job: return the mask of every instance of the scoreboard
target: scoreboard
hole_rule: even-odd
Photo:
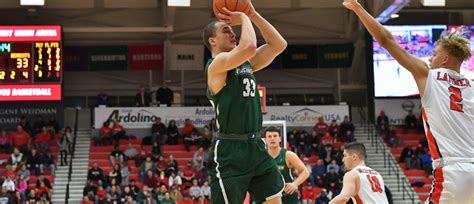
[[[0,101],[45,101],[61,100],[62,64],[62,51],[61,26],[0,26]]]

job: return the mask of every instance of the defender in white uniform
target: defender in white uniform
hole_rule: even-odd
[[[385,187],[383,179],[378,172],[365,165],[366,152],[365,147],[362,143],[355,142],[346,145],[343,154],[344,169],[346,172],[343,179],[343,187],[341,193],[332,200],[329,204],[346,204],[351,198],[354,204],[389,204],[385,192]]]
[[[434,180],[431,192],[426,203],[445,204],[470,204],[474,202],[474,96],[472,82],[460,75],[460,68],[463,61],[468,60],[471,56],[471,51],[469,45],[469,40],[464,37],[462,29],[457,29],[451,33],[443,33],[437,42],[432,55],[429,60],[429,66],[421,60],[411,55],[397,43],[391,33],[366,12],[356,0],[345,0],[343,5],[349,9],[353,10],[370,33],[401,65],[412,73],[417,84],[422,101],[422,113],[430,152],[433,158]]]

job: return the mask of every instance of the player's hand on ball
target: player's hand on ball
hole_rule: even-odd
[[[352,10],[356,8],[357,6],[361,6],[360,5],[357,0],[344,0],[343,5],[347,8]]]
[[[222,9],[224,13],[218,13],[218,18],[222,21],[232,26],[239,25],[242,23],[242,17],[246,17],[246,15],[244,13],[240,12],[233,12],[224,7],[223,9]]]
[[[297,185],[296,185],[293,183],[286,183],[285,185],[284,192],[289,195],[293,194],[297,189]]]

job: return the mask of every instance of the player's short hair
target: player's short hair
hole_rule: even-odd
[[[459,27],[450,32],[446,31],[445,31],[441,33],[439,40],[437,40],[436,44],[442,46],[449,54],[454,56],[458,58],[463,61],[468,60],[471,56],[470,44],[470,40],[465,37],[464,34],[463,27]]]
[[[278,133],[279,137],[280,135],[280,130],[277,128],[273,126],[269,126],[271,127],[266,128],[263,134],[264,139],[266,137],[266,133],[269,132],[274,132]]]
[[[353,154],[357,154],[360,158],[361,160],[365,160],[365,159],[367,156],[366,149],[363,143],[357,142],[351,142],[353,143],[346,144],[344,150],[345,150],[349,153]]]
[[[209,38],[211,37],[215,37],[216,35],[216,28],[217,30],[216,24],[219,22],[217,21],[213,21],[206,25],[203,30],[203,42],[206,47],[211,51],[211,46],[209,42]]]

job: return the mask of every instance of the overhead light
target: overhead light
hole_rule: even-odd
[[[392,19],[398,18],[401,16],[398,14],[393,14],[389,17]]]
[[[168,0],[168,6],[177,7],[190,7],[191,5],[191,4],[190,0]]]
[[[20,3],[21,6],[44,6],[45,4],[45,0],[21,0]]]
[[[426,7],[430,6],[434,7],[438,6],[441,7],[446,5],[446,0],[421,0],[421,2],[423,6],[428,6]]]

